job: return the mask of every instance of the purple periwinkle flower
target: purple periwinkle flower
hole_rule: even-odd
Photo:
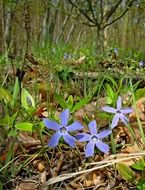
[[[45,125],[48,129],[51,129],[56,131],[52,136],[48,144],[49,147],[56,147],[58,144],[61,137],[63,137],[64,141],[71,147],[74,148],[75,146],[76,138],[69,134],[69,133],[74,131],[81,130],[83,127],[80,123],[76,121],[73,123],[69,125],[68,124],[69,117],[70,113],[68,109],[65,109],[60,115],[60,124],[55,121],[44,118],[43,121]]]
[[[144,67],[145,65],[145,63],[142,59],[139,63],[140,68],[141,67]]]
[[[118,54],[118,49],[116,48],[114,48],[114,53]]]
[[[73,56],[71,54],[65,53],[64,54],[64,59],[72,59]]]
[[[105,130],[99,133],[98,133],[97,129],[97,125],[95,120],[93,120],[93,121],[89,123],[88,127],[89,127],[90,134],[86,133],[78,133],[76,136],[79,142],[87,142],[88,140],[87,146],[86,144],[85,155],[86,157],[90,157],[94,155],[94,150],[96,146],[100,151],[104,153],[108,153],[109,151],[109,147],[106,143],[102,142],[102,139],[109,135],[111,132],[111,130]]]
[[[132,112],[134,110],[131,108],[122,108],[122,101],[120,95],[117,100],[117,107],[116,109],[112,107],[106,106],[102,108],[102,110],[107,112],[115,114],[112,120],[111,126],[112,130],[116,125],[117,127],[117,125],[119,121],[119,119],[127,126],[128,121],[129,121],[127,117],[126,118],[126,114],[128,114]]]

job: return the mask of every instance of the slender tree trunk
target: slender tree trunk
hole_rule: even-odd
[[[129,13],[127,13],[125,19],[124,18],[124,23],[122,31],[122,35],[121,44],[123,48],[126,48],[128,44],[128,31],[129,17]]]
[[[0,0],[0,53],[1,55],[4,51],[4,33],[3,26],[4,28],[3,14],[3,0]]]
[[[46,46],[45,45],[45,42],[47,37],[48,29],[48,24],[50,12],[50,10],[51,9],[47,8],[44,14],[42,25],[42,29],[41,42],[42,47]]]
[[[75,26],[75,22],[74,21],[68,33],[65,43],[65,45],[68,43],[74,31]]]
[[[4,33],[5,43],[5,49],[7,52],[8,47],[9,48],[11,40],[11,26],[12,16],[12,12],[11,8],[7,7],[5,10],[5,29]]]
[[[108,46],[108,28],[105,28],[104,31],[104,36],[103,47],[104,45],[103,49],[106,50]]]
[[[75,53],[79,47],[80,43],[80,39],[83,32],[82,28],[81,28],[78,34],[76,41],[76,44]]]
[[[98,28],[98,32],[97,35],[98,33],[97,38],[97,52],[99,53],[103,53],[105,49],[104,44],[105,39],[104,32],[105,31],[104,28],[100,28],[99,30]]]
[[[60,31],[58,35],[56,40],[56,44],[57,44],[63,33],[66,25],[69,19],[70,18],[66,15],[64,20]]]

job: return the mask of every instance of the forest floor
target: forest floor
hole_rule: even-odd
[[[133,60],[135,64],[125,63],[123,66],[123,61],[120,59],[102,60],[97,66],[89,69],[83,66],[86,62],[86,57],[81,57],[76,60],[62,60],[62,66],[57,65],[54,69],[50,66],[46,69],[45,60],[36,60],[31,54],[27,58],[27,63],[24,69],[25,73],[21,70],[16,69],[14,66],[2,68],[3,73],[1,77],[2,84],[0,88],[0,98],[1,126],[0,131],[1,135],[0,140],[0,190],[16,189],[17,190],[45,190],[49,189],[60,190],[88,190],[145,190],[145,184],[144,179],[145,171],[144,148],[145,98],[144,66],[139,67],[137,62]],[[53,131],[48,129],[44,122],[43,118],[49,118],[60,123],[59,119],[62,112],[66,109],[70,109],[70,123],[77,121],[81,123],[84,127],[81,132],[89,134],[88,126],[90,122],[95,120],[99,131],[110,128],[112,117],[107,113],[103,113],[102,108],[107,105],[116,108],[116,103],[120,95],[122,99],[122,107],[132,107],[133,111],[127,115],[128,122],[130,127],[126,126],[120,119],[112,130],[112,134],[106,138],[104,142],[108,144],[110,148],[108,153],[104,153],[96,149],[93,156],[85,157],[86,143],[76,142],[75,148],[72,148],[60,138],[60,143],[54,148],[49,147],[48,143],[52,137]],[[132,134],[132,130],[135,137]]]

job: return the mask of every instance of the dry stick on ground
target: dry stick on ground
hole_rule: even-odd
[[[46,183],[45,187],[46,187],[50,185],[54,184],[58,182],[60,182],[73,177],[77,176],[77,175],[89,173],[95,170],[109,166],[110,166],[117,163],[125,161],[132,159],[135,159],[140,158],[145,155],[145,151],[143,151],[141,152],[134,153],[128,154],[118,154],[109,156],[108,158],[104,160],[99,162],[89,163],[89,165],[97,165],[92,168],[77,172],[65,174],[55,177],[50,178]]]

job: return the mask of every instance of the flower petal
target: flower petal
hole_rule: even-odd
[[[112,129],[117,126],[119,119],[119,115],[118,114],[114,114],[116,115],[114,116],[112,121],[111,126]]]
[[[90,132],[92,135],[95,134],[97,134],[97,125],[95,120],[94,120],[92,121],[88,124],[88,125]]]
[[[117,110],[120,110],[122,106],[122,101],[120,95],[117,100]]]
[[[66,109],[60,114],[61,123],[64,127],[65,126],[68,124],[69,116],[69,111],[70,110]]]
[[[112,113],[116,113],[116,109],[112,107],[106,106],[101,108],[103,109],[102,110],[106,112]]]
[[[68,133],[67,132],[64,136],[63,134],[63,137],[65,141],[70,147],[74,148],[75,146],[76,139]]]
[[[61,136],[60,132],[58,132],[54,133],[54,134],[49,141],[48,146],[51,147],[56,147],[57,146],[60,139],[62,135]]]
[[[94,155],[94,151],[95,143],[90,142],[86,145],[85,156],[86,157],[90,157]]]
[[[120,116],[120,120],[127,126],[128,125],[128,121],[129,121],[122,113]]]
[[[44,117],[43,121],[45,125],[48,129],[57,130],[59,130],[60,126],[56,121],[52,121],[45,118]]]
[[[111,134],[111,130],[108,129],[103,131],[99,133],[98,132],[98,136],[101,140],[102,139],[107,136]]]
[[[79,133],[74,136],[78,139],[79,142],[83,142],[90,141],[90,134],[84,133]]]
[[[82,127],[81,123],[80,123],[76,121],[75,122],[68,126],[67,127],[68,131],[70,132],[83,129],[83,125]]]
[[[127,114],[133,112],[133,109],[131,108],[123,108],[125,109],[121,109],[121,111],[123,114]]]
[[[96,147],[102,152],[107,154],[109,151],[109,146],[105,143],[101,142],[103,141],[100,141],[96,142]]]

